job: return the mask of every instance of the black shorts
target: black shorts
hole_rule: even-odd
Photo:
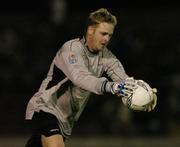
[[[26,145],[26,147],[42,147],[41,142],[41,135],[43,135],[47,137],[57,134],[59,134],[63,136],[59,127],[57,118],[53,115],[49,113],[42,111],[38,112],[35,112],[32,119],[31,123],[32,127],[32,135],[30,139],[28,141]],[[65,139],[64,136],[63,138]]]

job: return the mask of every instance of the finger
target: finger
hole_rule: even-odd
[[[153,102],[152,109],[154,109],[157,103],[157,98],[156,94],[153,94]]]
[[[117,95],[128,98],[133,94],[125,92],[122,94],[123,93]]]
[[[132,89],[128,88],[124,88],[123,91],[125,93],[131,93],[131,94],[135,91]]]
[[[153,90],[153,93],[157,93],[157,89],[155,88],[151,89]]]
[[[124,89],[123,91],[123,95],[127,97],[133,96],[132,95],[133,93],[134,92],[128,89]]]
[[[125,85],[126,85],[134,87],[137,87],[137,84],[135,82],[127,81],[126,80]]]
[[[138,106],[135,105],[131,106],[131,108],[132,109],[136,111],[146,111],[147,109],[147,108],[143,106]]]
[[[149,112],[153,109],[151,108],[153,107],[149,106],[147,111]]]

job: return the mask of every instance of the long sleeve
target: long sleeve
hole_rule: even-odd
[[[121,63],[116,57],[113,53],[106,48],[103,51],[104,56],[103,58],[103,62],[105,70],[105,71],[107,74],[113,81],[120,82],[120,83],[124,81],[128,76],[125,71],[123,65]]]
[[[70,42],[65,44],[59,51],[56,55],[55,60],[55,65],[62,70],[67,77],[71,80],[73,84],[85,90],[98,94],[102,94],[102,86],[104,82],[104,81],[108,80],[104,77],[99,77],[95,76],[92,72],[89,71],[87,65],[85,65],[83,50],[78,41],[73,41],[75,42]]]

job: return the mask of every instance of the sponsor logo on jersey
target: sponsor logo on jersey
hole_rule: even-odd
[[[77,57],[74,52],[70,52],[68,58],[70,64],[78,63],[77,62]]]

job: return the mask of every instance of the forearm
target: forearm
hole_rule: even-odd
[[[114,59],[111,60],[114,60],[110,62],[112,63],[107,64],[106,67],[106,72],[107,74],[112,80],[113,81],[120,83],[123,83],[126,78],[128,78],[128,76],[125,71],[123,67],[119,61]]]

